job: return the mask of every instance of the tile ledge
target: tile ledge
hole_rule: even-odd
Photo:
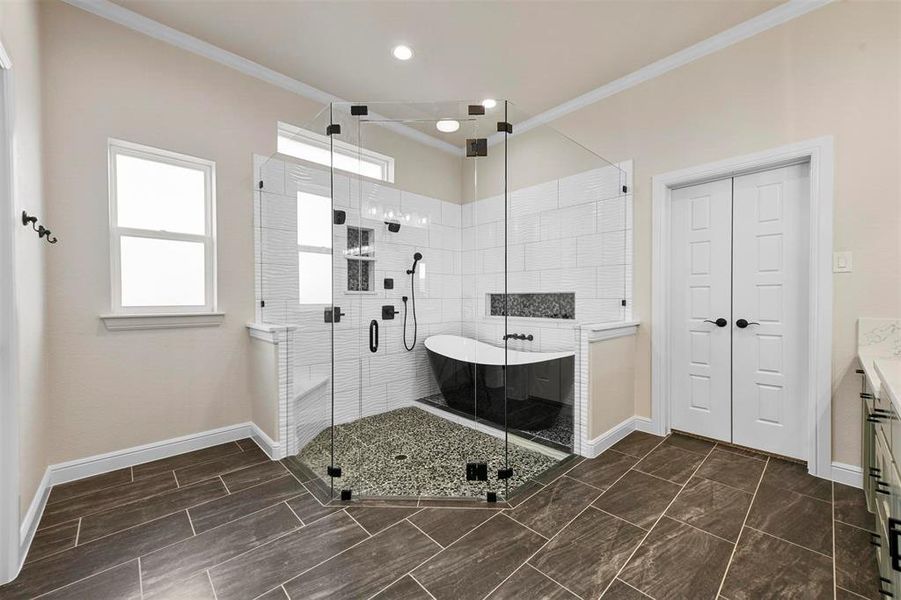
[[[98,315],[108,330],[113,331],[182,328],[211,327],[219,326],[224,322],[225,312],[202,312],[200,313],[152,313],[130,314],[104,314]]]

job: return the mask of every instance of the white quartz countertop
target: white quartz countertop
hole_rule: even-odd
[[[883,358],[879,358],[875,360],[875,369],[882,383],[882,393],[890,398],[896,411],[901,415],[901,359]]]

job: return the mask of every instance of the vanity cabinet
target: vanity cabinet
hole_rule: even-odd
[[[877,546],[877,556],[880,574],[880,590],[884,597],[898,597],[897,591],[901,592],[901,468],[901,420],[891,401],[881,388],[875,390],[861,369],[863,382],[861,396],[862,419],[864,480],[863,485],[868,508],[874,514],[875,524],[872,543]]]

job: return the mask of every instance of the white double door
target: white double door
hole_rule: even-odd
[[[799,459],[807,459],[808,283],[809,167],[805,163],[672,190],[669,298],[670,426],[675,429]]]

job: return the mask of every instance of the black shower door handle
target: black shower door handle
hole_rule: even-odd
[[[736,322],[736,326],[743,329],[749,326],[750,325],[759,325],[759,323],[757,322],[750,322],[745,319],[738,319]]]
[[[378,324],[377,320],[373,319],[370,323],[369,330],[369,345],[371,353],[376,353],[378,349]]]
[[[713,320],[705,319],[704,322],[711,323],[716,325],[719,327],[725,327],[728,323],[726,319],[721,317],[717,318],[714,322]]]

